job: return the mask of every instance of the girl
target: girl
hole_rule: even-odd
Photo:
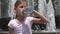
[[[22,12],[23,12],[23,10],[27,7],[27,3],[24,1],[16,1],[15,6],[14,4],[14,9],[17,16],[15,19],[10,20],[10,22],[8,24],[9,30],[9,34],[32,34],[32,32],[31,28],[32,22],[36,22],[34,23],[41,22],[43,20],[45,21],[43,22],[47,22],[49,21],[45,19],[47,18],[43,17],[43,15],[40,16],[44,18],[41,18],[37,19],[39,18],[29,17],[25,17]],[[33,10],[33,13],[37,14],[35,12],[37,11]]]

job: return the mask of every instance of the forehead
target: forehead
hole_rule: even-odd
[[[27,3],[25,2],[21,2],[20,6],[27,6]]]

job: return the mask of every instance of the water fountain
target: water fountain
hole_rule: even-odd
[[[55,18],[54,18],[54,9],[53,9],[53,6],[51,0],[49,0],[49,2],[48,3],[46,3],[46,0],[40,0],[38,1],[38,8],[39,8],[39,12],[43,13],[43,15],[45,15],[48,19],[49,20],[49,23],[47,24],[47,30],[48,30],[48,32],[54,32],[56,27],[55,25]],[[16,0],[9,0],[9,9],[8,9],[8,15],[9,15],[9,17],[11,17],[12,20],[15,15],[15,13],[13,12],[13,9],[14,9],[14,4],[16,2]],[[33,2],[34,0],[27,0],[28,3],[28,6],[30,6],[30,4],[34,5],[34,2]],[[31,2],[32,1],[32,3]],[[1,13],[0,14],[1,15]],[[38,29],[38,28],[36,27]],[[39,33],[41,33],[39,32]],[[30,2],[29,1],[30,1]],[[35,34],[36,34],[36,33]]]
[[[55,32],[55,27],[56,29],[55,22],[54,11],[53,6],[51,0],[48,1],[50,2],[46,3],[46,0],[39,0],[39,12],[43,13],[43,15],[45,15],[48,19],[49,21],[47,25],[47,31],[50,32]]]
[[[55,11],[55,17],[56,19],[55,18],[56,22],[56,29],[59,29],[60,31],[60,0],[54,0],[53,3]]]
[[[51,0],[49,0],[49,3],[47,5],[47,15],[49,22],[47,25],[48,30],[54,32],[56,28],[55,22],[54,11],[53,6]]]
[[[9,17],[11,17],[12,20],[14,16],[15,18],[14,7],[14,3],[17,1],[15,0],[9,0],[9,7],[8,11]]]

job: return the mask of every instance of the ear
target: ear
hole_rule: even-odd
[[[16,14],[16,7],[14,7],[14,11]]]
[[[16,10],[16,7],[14,7],[14,10]]]

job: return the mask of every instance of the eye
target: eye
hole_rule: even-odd
[[[20,6],[20,8],[24,8],[24,6]]]
[[[20,6],[20,8],[24,8],[24,6]]]

